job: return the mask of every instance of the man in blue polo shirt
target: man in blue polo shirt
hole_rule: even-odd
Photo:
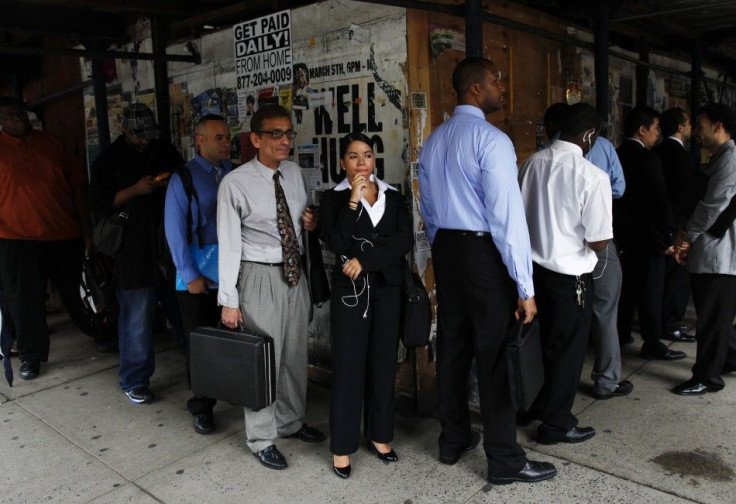
[[[201,118],[195,126],[195,140],[197,155],[185,165],[189,171],[193,190],[191,197],[187,195],[181,175],[176,174],[172,177],[167,190],[165,208],[165,227],[166,237],[177,272],[178,283],[185,286],[187,290],[178,290],[177,297],[180,306],[186,342],[186,370],[189,378],[189,335],[193,328],[203,325],[215,325],[220,317],[217,301],[216,275],[208,276],[198,268],[194,248],[201,250],[200,245],[217,244],[216,208],[218,186],[224,175],[234,168],[229,160],[231,144],[229,129],[223,117],[210,114]],[[213,406],[217,402],[213,399],[195,395],[187,401],[187,407],[194,417],[194,430],[200,434],[208,434],[214,430]],[[213,255],[216,261],[217,255],[216,250]]]

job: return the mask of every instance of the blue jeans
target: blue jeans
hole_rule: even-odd
[[[123,391],[127,391],[133,388],[149,386],[151,377],[155,368],[155,359],[153,343],[153,324],[158,295],[156,287],[135,289],[118,289],[117,293],[120,309],[118,325],[119,335],[119,347],[120,361],[119,370],[120,386]]]

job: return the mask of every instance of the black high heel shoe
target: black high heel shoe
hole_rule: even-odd
[[[386,453],[381,453],[376,447],[373,442],[369,442],[369,445],[372,450],[377,456],[378,459],[385,462],[394,462],[398,461],[398,457],[396,453],[393,449]]]
[[[348,479],[351,473],[351,466],[350,464],[345,467],[339,468],[333,465],[333,472],[338,476],[343,479]]]

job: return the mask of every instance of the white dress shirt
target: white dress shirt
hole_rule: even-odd
[[[237,284],[241,261],[250,261],[266,263],[278,263],[283,262],[281,240],[277,224],[276,200],[273,176],[276,171],[264,166],[255,158],[232,171],[224,177],[219,187],[217,203],[217,230],[219,246],[219,278],[218,301],[220,305],[235,308],[239,307]],[[307,206],[307,195],[300,167],[291,161],[282,161],[278,169],[282,174],[281,183],[290,211],[301,253],[303,253],[301,216]]]
[[[612,200],[610,184],[607,175],[584,158],[582,148],[572,143],[557,139],[550,147],[534,154],[522,164],[518,175],[529,228],[533,262],[549,270],[564,274],[576,276],[592,272],[597,262],[597,255],[586,243],[611,239],[613,235],[612,226]]]

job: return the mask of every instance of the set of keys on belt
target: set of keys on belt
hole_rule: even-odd
[[[585,283],[580,276],[576,276],[575,285],[575,290],[576,302],[579,307],[584,308],[585,304],[585,300],[586,288]]]

